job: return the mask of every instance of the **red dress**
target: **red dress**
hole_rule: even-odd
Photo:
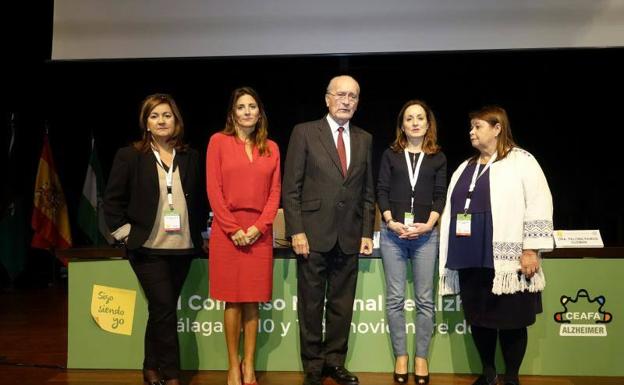
[[[214,214],[209,246],[209,274],[210,296],[214,299],[230,302],[264,302],[271,301],[273,261],[273,242],[272,225],[276,215],[280,199],[280,158],[279,149],[275,142],[267,140],[267,146],[270,151],[270,156],[260,156],[257,149],[253,149],[252,162],[247,156],[244,143],[235,136],[216,133],[209,140],[206,163],[208,197]],[[239,247],[234,245],[230,237],[239,229],[245,231],[254,224],[262,234],[256,242],[249,246]]]

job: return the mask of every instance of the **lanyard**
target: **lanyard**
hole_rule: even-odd
[[[480,164],[479,163],[477,158],[477,160],[474,172],[472,178],[467,195],[466,201],[464,207],[464,214],[466,214],[470,205],[472,195],[476,185],[477,180],[481,177],[492,164],[496,159],[498,153],[494,153],[481,172],[479,173]]]
[[[409,153],[407,149],[404,150],[405,157],[408,169],[408,173],[412,190],[411,199],[411,204],[410,213],[413,213],[414,194],[414,190],[416,185],[423,158],[424,158],[424,152],[420,152],[419,158],[415,169],[413,169],[412,163],[410,159]]]
[[[167,171],[166,178],[167,196],[168,204],[173,211],[173,198],[172,191],[173,173],[174,163],[173,161],[175,157],[176,152],[174,147],[172,156],[171,167]],[[159,152],[153,149],[153,152],[156,158],[159,165],[165,170],[165,167],[160,157]]]

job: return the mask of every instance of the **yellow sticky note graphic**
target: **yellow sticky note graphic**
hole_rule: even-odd
[[[136,295],[136,291],[99,285],[93,285],[91,308],[91,314],[97,325],[104,330],[113,333],[127,335],[131,335],[134,315]]]

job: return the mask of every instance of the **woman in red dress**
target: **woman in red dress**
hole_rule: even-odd
[[[228,385],[255,384],[254,357],[259,316],[258,302],[271,301],[273,260],[272,225],[278,209],[280,197],[280,160],[279,149],[275,142],[267,139],[267,120],[262,102],[253,88],[243,87],[233,91],[224,130],[211,136],[207,152],[207,188],[210,204],[214,214],[209,250],[209,277],[211,298],[226,302],[224,317],[229,366],[227,381]],[[244,334],[243,361],[240,360],[238,351],[241,326]]]

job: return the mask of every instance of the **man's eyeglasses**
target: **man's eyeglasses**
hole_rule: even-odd
[[[335,100],[344,100],[356,102],[358,101],[359,97],[358,95],[352,93],[340,92],[334,93],[328,92],[326,93],[332,96],[333,96]]]

